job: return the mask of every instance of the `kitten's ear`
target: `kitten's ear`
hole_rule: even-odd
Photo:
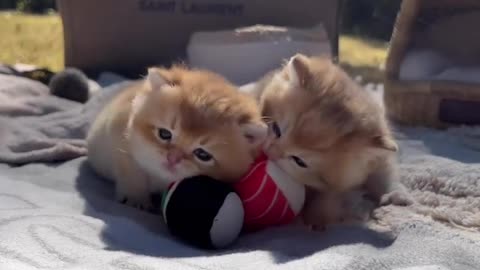
[[[244,135],[252,146],[256,147],[262,144],[266,138],[267,137],[268,129],[267,125],[262,121],[258,121],[260,122],[250,122],[242,123],[241,122],[240,127]]]
[[[291,84],[296,87],[306,87],[307,83],[310,78],[310,72],[308,64],[308,58],[301,54],[297,54],[291,58],[288,63],[287,66],[288,77]]]
[[[376,136],[372,139],[372,143],[374,147],[390,151],[395,152],[399,151],[398,150],[398,146],[394,139],[388,136],[382,135],[384,136]]]
[[[165,85],[166,84],[168,84],[168,81],[164,74],[160,72],[160,69],[156,68],[149,68],[148,71],[147,79],[152,89],[158,89]]]

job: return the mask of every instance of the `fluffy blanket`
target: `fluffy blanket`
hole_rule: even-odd
[[[88,129],[89,124],[97,112],[116,90],[110,91],[98,96],[86,105],[49,95],[49,88],[40,83],[22,78],[0,74],[0,162],[19,165],[34,162],[48,162],[69,160],[86,154],[85,135]],[[104,76],[104,82],[111,83],[112,76]]]
[[[398,129],[398,138],[402,150],[400,154],[401,179],[418,203],[408,207],[385,206],[376,210],[370,223],[366,225],[337,226],[322,232],[310,232],[300,226],[294,225],[269,229],[259,233],[242,236],[235,245],[226,250],[212,252],[195,249],[176,240],[169,235],[159,217],[129,208],[114,202],[112,184],[96,177],[85,161],[85,134],[91,121],[102,105],[125,85],[114,85],[105,89],[87,104],[83,105],[49,96],[43,86],[27,80],[10,77],[0,77],[0,229],[0,269],[264,269],[386,269],[469,270],[480,269],[480,165],[478,130],[463,128],[443,132],[424,129]]]

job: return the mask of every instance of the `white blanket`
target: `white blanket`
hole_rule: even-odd
[[[82,157],[59,163],[31,163],[18,167],[0,163],[0,270],[39,269],[228,269],[317,269],[374,270],[379,269],[416,270],[420,269],[435,270],[469,270],[480,269],[480,215],[480,146],[477,135],[479,130],[462,128],[445,132],[422,129],[401,129],[399,134],[401,170],[402,181],[419,203],[409,208],[389,206],[378,209],[373,215],[379,220],[371,224],[371,230],[361,226],[338,226],[323,232],[310,232],[299,226],[290,226],[268,229],[260,233],[241,236],[235,245],[226,250],[211,252],[195,249],[176,240],[169,235],[159,217],[118,204],[113,199],[113,188],[111,184],[95,176]],[[113,89],[106,89],[104,94]]]

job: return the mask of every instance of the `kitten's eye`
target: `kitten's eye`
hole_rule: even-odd
[[[213,156],[211,154],[200,148],[198,148],[194,150],[193,153],[198,159],[202,161],[207,162],[213,159]]]
[[[271,127],[273,132],[277,138],[281,137],[281,131],[277,123],[276,122],[272,122]]]
[[[171,140],[173,135],[172,135],[171,131],[168,130],[164,128],[159,128],[158,130],[158,134],[159,138],[166,141],[170,141]]]
[[[299,167],[306,168],[308,167],[306,163],[303,160],[296,156],[291,156],[291,158]]]

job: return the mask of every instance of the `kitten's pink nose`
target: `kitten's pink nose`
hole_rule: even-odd
[[[168,164],[169,166],[173,166],[179,163],[184,157],[184,153],[181,151],[177,149],[171,149],[167,154],[167,158]]]

